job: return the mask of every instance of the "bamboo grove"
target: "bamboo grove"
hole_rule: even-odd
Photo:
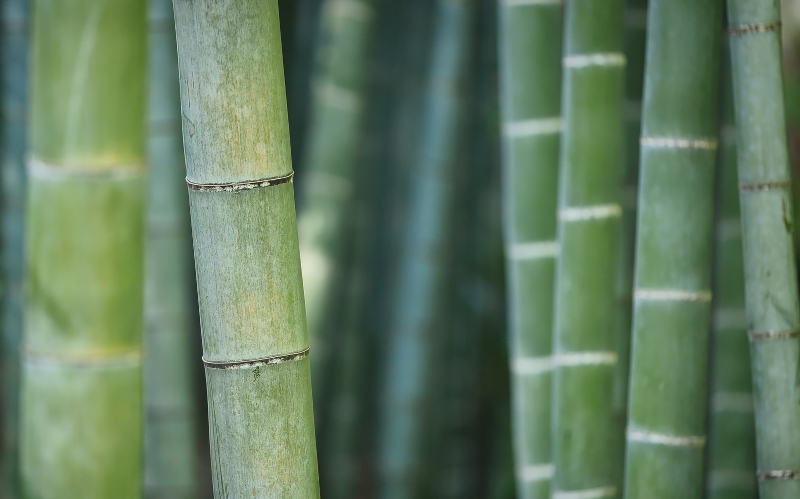
[[[800,497],[800,308],[794,226],[800,182],[800,7],[792,0],[2,0],[2,198],[2,340],[0,344],[0,497],[11,499],[315,499],[795,499]]]

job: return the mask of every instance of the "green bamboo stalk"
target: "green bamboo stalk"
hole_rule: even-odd
[[[503,1],[499,8],[499,26],[501,112],[504,123],[503,161],[505,244],[507,254],[508,318],[511,340],[512,410],[517,492],[521,499],[549,498],[552,473],[550,424],[552,371],[548,360],[552,353],[553,285],[557,253],[556,232],[556,213],[560,130],[562,2],[523,2]],[[537,369],[537,365],[545,365],[547,369]]]
[[[19,353],[23,324],[22,288],[24,260],[23,239],[25,188],[25,165],[27,130],[28,37],[28,2],[24,0],[7,0],[2,4],[3,88],[3,116],[2,123],[3,145],[2,202],[3,305],[2,402],[2,452],[0,459],[3,498],[15,499],[19,492],[18,448],[20,358]]]
[[[792,242],[793,223],[790,172],[787,148],[782,73],[780,26],[781,17],[779,2],[772,0],[728,0],[728,10],[736,124],[736,134],[745,278],[746,314],[752,366],[756,429],[757,469],[760,498],[765,499],[792,498],[800,496],[800,389],[796,374],[800,368],[800,316],[794,248]]]
[[[185,150],[208,399],[212,467],[215,497],[258,498],[319,497],[308,345],[296,223],[277,0],[175,0],[175,11]]]
[[[145,484],[147,497],[154,499],[167,497],[175,499],[196,497],[198,490],[198,473],[195,411],[193,393],[192,349],[195,332],[191,308],[192,280],[191,239],[180,121],[180,106],[176,44],[171,0],[150,0],[149,5],[149,134],[148,151],[150,170],[147,230],[145,298],[145,396],[146,414],[145,437]]]
[[[566,3],[562,94],[563,124],[559,172],[558,231],[559,256],[556,266],[553,350],[553,460],[555,468],[552,485],[554,497],[617,497],[622,426],[615,421],[613,396],[618,362],[617,343],[617,317],[619,310],[616,294],[618,273],[621,217],[620,186],[624,159],[623,142],[623,101],[625,57],[622,53],[624,28],[624,2],[620,0],[601,2],[582,0]],[[537,366],[546,367],[541,361]]]
[[[318,415],[325,415],[332,352],[342,319],[336,313],[343,308],[341,283],[344,279],[344,262],[351,247],[353,228],[350,222],[357,181],[363,163],[358,156],[362,141],[370,50],[376,15],[373,0],[326,0],[323,6],[323,41],[321,59],[322,66],[315,85],[310,124],[307,160],[302,178],[298,226],[310,344],[316,350],[311,364]]]
[[[712,339],[709,426],[709,448],[707,454],[706,496],[710,499],[756,499],[757,485],[755,474],[755,425],[754,421],[749,349],[746,333],[744,270],[736,168],[736,151],[732,86],[730,70],[730,54],[722,52],[723,73],[720,148],[718,159],[719,169],[716,180],[718,193],[716,212],[712,315]]]
[[[61,498],[140,498],[142,493],[142,372],[141,367],[145,130],[145,2],[137,0],[36,0],[33,13],[29,178],[27,208],[25,318],[21,412],[21,469],[23,496],[32,499]]]
[[[710,321],[714,170],[717,141],[721,0],[650,0],[642,132],[632,352],[625,493],[628,498],[700,498],[703,492],[703,461],[705,437],[708,348]]]

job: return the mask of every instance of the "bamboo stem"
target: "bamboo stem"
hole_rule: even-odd
[[[629,418],[627,434],[626,493],[627,498],[698,498],[702,496],[705,434],[708,351],[711,305],[711,274],[714,174],[717,140],[721,0],[651,0],[649,7],[640,171]]]
[[[212,468],[215,497],[308,498],[319,496],[305,313],[296,224],[277,0],[178,0],[174,2],[181,86],[184,139],[208,397]]]
[[[145,3],[137,0],[91,1],[36,0],[33,19],[30,134],[31,150],[28,167],[26,293],[21,414],[21,471],[24,498],[134,499],[142,496],[142,374],[141,365],[144,197]]]
[[[792,242],[793,216],[783,92],[780,28],[781,16],[779,2],[768,0],[728,0],[728,12],[736,123],[736,135],[745,280],[746,314],[752,366],[756,429],[757,469],[760,498],[765,499],[793,498],[800,496],[800,391],[796,378],[800,363],[800,316],[794,247]]]

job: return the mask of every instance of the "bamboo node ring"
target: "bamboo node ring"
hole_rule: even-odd
[[[800,328],[795,328],[797,329],[778,331],[748,331],[748,338],[752,341],[783,339],[791,339],[800,336]]]
[[[614,486],[608,486],[606,487],[602,487],[590,489],[570,491],[553,491],[552,495],[552,499],[598,499],[617,496],[617,488]]]
[[[629,429],[627,432],[627,439],[630,441],[660,445],[676,446],[681,447],[703,447],[706,442],[706,436],[678,436],[662,434],[646,431]]]
[[[258,367],[266,365],[272,365],[287,362],[301,360],[308,357],[310,349],[307,347],[306,349],[296,352],[271,356],[258,359],[252,359],[240,361],[228,361],[222,362],[212,361],[202,358],[204,364],[206,368],[227,370],[238,369],[246,369]]]
[[[787,181],[765,182],[761,183],[745,184],[739,184],[739,191],[743,193],[746,192],[760,192],[772,190],[791,188],[791,181]]]
[[[756,473],[758,480],[793,480],[800,479],[800,471],[796,470],[775,470],[771,471],[765,471],[767,472],[760,471]]]
[[[717,150],[717,140],[713,139],[697,139],[674,137],[652,137],[642,136],[640,139],[640,145],[644,147],[663,149],[688,149]]]
[[[250,181],[245,181],[228,183],[210,184],[195,183],[186,178],[187,185],[190,191],[203,192],[222,192],[237,193],[264,187],[268,187],[278,185],[292,181],[294,174],[293,171],[285,175]]]
[[[747,34],[764,33],[774,32],[780,30],[782,26],[782,22],[775,22],[773,23],[761,23],[747,24],[733,27],[728,30],[730,36],[739,36]]]

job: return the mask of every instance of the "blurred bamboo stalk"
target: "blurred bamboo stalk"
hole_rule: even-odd
[[[623,98],[625,57],[623,53],[624,4],[622,0],[580,1],[566,3],[562,93],[563,127],[561,146],[558,212],[558,232],[559,256],[556,267],[553,359],[549,361],[554,367],[553,404],[553,497],[617,497],[621,454],[622,428],[615,420],[614,391],[618,361],[617,344],[618,313],[617,288],[621,218],[620,189],[624,158],[623,145]],[[534,367],[547,365],[541,362]]]
[[[800,497],[800,386],[797,382],[797,373],[800,368],[800,315],[794,247],[792,242],[793,216],[784,102],[780,31],[781,17],[779,2],[772,0],[728,0],[728,12],[733,81],[745,282],[746,314],[752,366],[756,429],[757,473],[760,499],[786,499]]]
[[[436,346],[442,334],[441,310],[444,304],[447,252],[452,234],[454,199],[455,157],[462,143],[464,127],[463,88],[467,80],[476,1],[462,1],[438,0],[431,57],[429,62],[425,102],[417,163],[411,174],[411,193],[403,244],[399,257],[395,304],[390,321],[385,361],[379,451],[379,473],[378,498],[413,498],[420,494],[427,410],[432,409],[431,391],[436,367]]]
[[[722,55],[721,128],[716,185],[718,193],[716,208],[712,316],[711,367],[709,417],[709,448],[707,454],[706,494],[709,499],[755,499],[757,495],[757,483],[755,473],[755,430],[749,348],[746,332],[744,269],[743,259],[736,154],[733,93],[730,69],[730,53],[724,51]]]
[[[175,499],[194,498],[198,492],[198,452],[192,371],[195,333],[192,317],[191,296],[193,285],[189,215],[180,120],[180,101],[175,34],[171,0],[149,0],[149,110],[148,125],[149,189],[145,279],[145,400],[146,410],[145,433],[145,484],[147,497],[152,499],[165,498]]]
[[[708,332],[710,327],[714,189],[714,169],[717,149],[719,68],[722,0],[651,0],[649,8],[639,190],[630,406],[627,439],[626,494],[628,498],[700,498],[703,493],[703,463],[705,436],[708,351]]]
[[[137,499],[142,496],[142,372],[141,368],[145,134],[145,2],[138,0],[36,0],[33,19],[29,174],[26,230],[26,305],[21,412],[21,465],[23,496],[32,498]]]
[[[213,480],[215,497],[317,498],[319,493],[307,332],[294,205],[291,162],[277,0],[178,0],[174,2],[180,73],[184,139],[208,399]]]
[[[556,238],[556,215],[560,132],[562,123],[560,114],[562,35],[562,3],[556,1],[532,3],[501,1],[499,5],[499,30],[501,101],[503,126],[504,214],[511,355],[513,431],[517,490],[520,499],[549,498],[553,467],[551,457],[552,325],[553,287],[558,245]]]
[[[23,240],[25,189],[25,161],[27,138],[28,53],[28,0],[5,0],[2,5],[3,87],[3,121],[2,126],[3,144],[2,204],[3,305],[2,402],[2,452],[0,456],[2,484],[0,495],[9,499],[15,499],[19,493],[18,448],[20,359],[19,353],[23,327],[22,289],[24,260]]]

